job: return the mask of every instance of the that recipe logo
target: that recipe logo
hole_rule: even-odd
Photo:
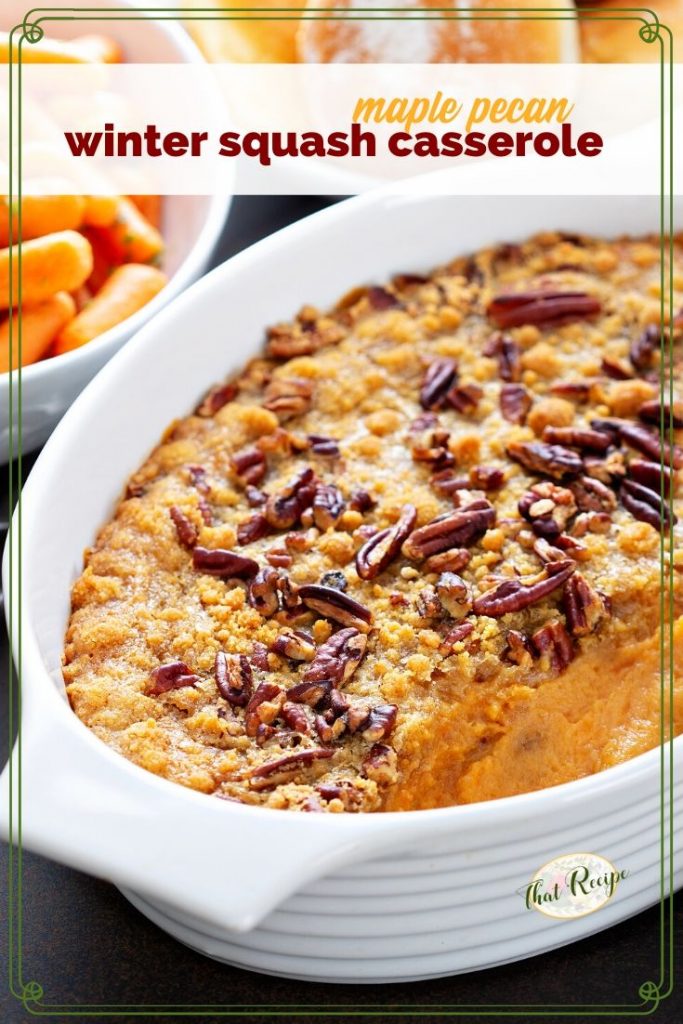
[[[557,857],[542,866],[535,874],[530,882],[517,892],[524,898],[526,910],[535,910],[549,917],[568,920],[584,916],[600,909],[610,901],[621,882],[629,876],[629,869],[619,869],[604,857],[592,853],[576,852]]]

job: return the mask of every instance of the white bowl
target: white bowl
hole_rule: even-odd
[[[24,846],[117,883],[146,915],[187,944],[225,962],[298,978],[358,983],[426,978],[479,968],[536,954],[606,927],[658,900],[660,892],[660,764],[670,750],[654,750],[600,774],[551,789],[486,803],[419,812],[366,815],[299,815],[219,801],[156,777],[118,756],[81,723],[66,703],[60,664],[71,584],[82,568],[82,552],[111,514],[127,476],[136,469],[171,420],[191,409],[208,385],[240,367],[261,348],[264,326],[288,316],[307,300],[323,307],[361,281],[380,281],[397,271],[419,271],[461,253],[551,227],[609,235],[657,230],[658,201],[554,198],[540,201],[393,196],[385,190],[350,200],[278,232],[217,268],[164,311],[90,385],[61,422],[36,463],[22,496],[22,591],[18,591],[18,522],[4,559],[4,586],[11,599],[14,650],[21,644],[23,749],[10,762],[16,799],[20,756]],[[590,851],[631,872],[604,909],[576,920],[556,920],[526,908],[519,892],[546,861],[577,850]],[[673,796],[683,821],[683,774],[679,755]],[[1,778],[4,796],[10,781],[8,769]]]
[[[134,315],[78,350],[25,367],[21,372],[22,422],[22,452],[29,452],[45,441],[56,423],[84,387],[115,352],[136,333],[143,324],[204,272],[224,225],[231,200],[225,196],[169,196],[164,199],[163,232],[166,245],[162,267],[169,276],[169,283],[152,301]],[[203,62],[203,56],[185,31],[171,21],[145,20],[99,22],[80,18],[76,21],[44,21],[43,26],[47,35],[65,39],[90,32],[105,32],[120,41],[128,61],[141,63],[172,62]],[[10,374],[0,374],[0,465],[10,458]],[[28,6],[21,0],[3,0],[0,16],[0,29],[7,30],[22,22]],[[17,427],[19,373],[12,373],[14,424],[12,451],[16,458],[19,446]],[[91,8],[120,8],[124,10],[136,6],[123,0],[92,0]],[[211,102],[212,97],[197,96],[198,104]]]

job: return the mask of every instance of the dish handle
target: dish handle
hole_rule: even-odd
[[[163,901],[167,910],[229,931],[247,932],[295,891],[339,866],[367,858],[372,841],[358,821],[349,830],[341,815],[295,814],[232,803],[189,790],[133,765],[101,742],[74,715],[55,689],[40,709],[24,706],[22,736],[0,778],[0,833],[16,844],[20,826],[22,847],[132,890],[150,901]]]

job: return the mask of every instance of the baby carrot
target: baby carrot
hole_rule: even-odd
[[[27,240],[57,231],[79,228],[82,222],[85,203],[84,197],[74,195],[59,195],[37,194],[22,196],[20,211],[18,201],[5,196],[0,198],[0,247],[7,247],[11,241],[17,241],[19,224],[19,211],[21,214],[22,238]]]
[[[150,261],[160,254],[163,249],[163,240],[160,234],[127,197],[121,197],[118,202],[117,217],[113,224],[104,231],[111,243],[113,251],[118,252],[121,262],[145,263]]]
[[[22,290],[21,301],[28,305],[40,302],[60,291],[74,291],[86,281],[92,270],[93,258],[90,243],[76,231],[61,231],[22,243]],[[19,255],[16,247],[12,254],[12,266],[10,275],[10,248],[0,249],[0,308],[6,308],[19,302]]]
[[[21,63],[120,63],[122,56],[121,51],[116,41],[108,37],[99,35],[85,35],[69,41],[44,37],[36,43],[24,45],[21,51]],[[8,63],[11,49],[13,61],[18,61],[19,51],[17,41],[10,42],[9,34],[2,32],[0,36],[0,63]]]
[[[161,196],[157,195],[134,195],[128,197],[142,214],[156,230],[161,228]]]
[[[76,306],[74,300],[68,293],[59,292],[39,304],[23,310],[21,329],[22,367],[38,361],[47,352],[55,337],[76,314]],[[10,368],[10,318],[6,319],[0,326],[0,373],[4,373],[18,368],[19,362],[18,313],[13,313],[11,318],[12,336],[12,359]]]
[[[83,222],[87,225],[98,227],[107,227],[113,224],[117,217],[119,205],[119,197],[114,195],[87,195],[84,197],[85,203]]]
[[[81,232],[91,244],[93,255],[93,269],[86,283],[89,290],[94,294],[99,291],[111,274],[114,269],[122,263],[119,253],[114,250],[110,240],[101,229],[93,227],[84,227]]]
[[[92,300],[59,334],[54,347],[55,354],[59,354],[78,348],[126,319],[150,301],[166,284],[167,278],[159,269],[143,264],[125,264],[114,271],[100,291]]]

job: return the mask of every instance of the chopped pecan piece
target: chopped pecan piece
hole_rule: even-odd
[[[423,618],[439,618],[443,616],[444,610],[434,587],[430,585],[421,590],[417,596],[415,607],[418,615]]]
[[[324,531],[336,524],[345,509],[345,502],[340,490],[336,486],[328,484],[316,484],[312,507],[314,521],[319,530]]]
[[[397,756],[393,748],[385,744],[375,743],[362,761],[362,774],[380,786],[389,786],[398,779],[397,767]]]
[[[601,307],[599,300],[585,293],[576,291],[566,291],[538,290],[534,291],[500,294],[492,299],[487,309],[487,315],[499,328],[504,329],[530,324],[535,324],[552,326],[572,320],[587,318],[599,314]]]
[[[303,414],[309,410],[313,393],[313,384],[309,379],[296,378],[273,378],[266,388],[264,396],[265,400],[263,404],[265,408],[275,413],[281,422]]]
[[[269,531],[269,525],[264,515],[260,513],[257,513],[244,522],[239,525],[237,529],[237,539],[239,544],[243,545],[254,542],[264,537]]]
[[[254,508],[263,506],[267,499],[267,494],[256,487],[254,485],[248,484],[245,489],[245,496],[250,507]]]
[[[573,451],[560,445],[549,445],[542,442],[511,442],[506,449],[510,458],[518,462],[531,472],[560,479],[566,476],[575,475],[581,472],[582,466],[582,459]]]
[[[552,545],[543,537],[539,537],[533,544],[533,549],[543,563],[550,563],[564,560],[566,556],[565,552],[561,549]]]
[[[593,384],[590,380],[569,380],[552,383],[550,390],[554,395],[579,402],[587,402],[590,397]]]
[[[448,631],[444,637],[440,645],[439,650],[442,654],[451,654],[454,646],[468,637],[474,631],[474,624],[470,621],[465,621],[460,623]]]
[[[439,516],[426,525],[414,531],[404,543],[402,549],[404,555],[410,559],[421,560],[454,547],[461,547],[475,542],[494,524],[496,516],[495,509],[486,499],[480,499],[470,504]]]
[[[639,417],[646,422],[658,425],[663,424],[665,430],[670,426],[677,430],[683,428],[683,402],[676,400],[672,403],[667,402],[663,403],[656,399],[644,402],[638,412]]]
[[[316,651],[316,646],[312,637],[303,630],[295,630],[282,633],[278,636],[271,646],[271,652],[298,661],[310,661],[314,658]]]
[[[518,502],[519,513],[530,522],[536,535],[548,539],[553,539],[561,534],[576,511],[576,504],[572,490],[549,481],[543,481],[531,487]]]
[[[668,504],[662,500],[661,495],[638,483],[627,478],[622,485],[620,496],[622,504],[626,510],[638,520],[648,523],[659,531],[670,526],[672,521],[672,517]],[[677,522],[677,516],[673,515],[673,524]]]
[[[293,478],[289,482],[279,493],[268,498],[265,507],[265,516],[270,525],[278,529],[288,529],[295,524],[300,517],[302,512],[312,504],[315,492],[315,476],[312,467],[306,467]]]
[[[471,482],[470,477],[455,476],[452,469],[445,469],[431,476],[430,481],[431,486],[439,493],[448,496],[459,490],[468,489],[471,487]]]
[[[361,489],[357,489],[352,492],[349,498],[349,502],[348,506],[350,510],[358,511],[362,514],[370,510],[374,506],[375,501],[367,491]]]
[[[256,485],[264,478],[267,468],[266,458],[262,450],[257,447],[249,447],[232,454],[231,462],[233,470],[239,482],[245,485]]]
[[[215,387],[210,390],[196,409],[196,414],[205,417],[211,417],[224,406],[236,397],[238,390],[236,384],[232,383],[227,383]]]
[[[616,494],[605,484],[595,478],[587,476],[582,476],[570,484],[571,491],[575,498],[578,509],[582,512],[612,512],[617,506]]]
[[[473,602],[473,609],[476,615],[484,615],[495,618],[519,611],[535,603],[562,587],[576,569],[576,563],[570,560],[562,562],[552,562],[547,564],[542,573],[529,577],[516,577],[504,580],[491,589],[480,594]]]
[[[628,475],[638,483],[668,498],[670,492],[672,475],[669,467],[656,462],[637,459],[632,459],[628,467]]]
[[[655,353],[660,349],[660,326],[652,324],[645,328],[637,338],[630,345],[629,358],[635,369],[644,372],[653,366]]]
[[[578,449],[602,453],[606,452],[611,443],[609,438],[605,433],[594,430],[569,427],[556,427],[548,424],[543,431],[542,440],[549,444],[556,444]]]
[[[179,507],[174,505],[169,508],[170,517],[174,524],[179,542],[185,547],[189,549],[193,548],[197,542],[198,534],[196,527],[182,511]]]
[[[335,589],[314,584],[306,584],[299,589],[299,597],[307,607],[324,617],[348,627],[353,627],[364,633],[368,633],[372,622],[371,612],[357,601]]]
[[[331,758],[334,753],[333,749],[327,748],[314,748],[299,751],[295,753],[264,764],[253,770],[250,777],[250,785],[252,789],[258,790],[281,784],[285,780],[296,776],[298,771],[311,765],[316,761]]]
[[[498,490],[502,487],[505,480],[505,474],[503,469],[494,466],[480,465],[473,467],[470,471],[470,482],[473,487],[478,488],[486,492],[492,490]]]
[[[456,380],[457,368],[456,360],[446,357],[440,357],[432,360],[427,368],[421,387],[419,399],[422,408],[428,410],[441,408],[444,404],[447,393]]]
[[[601,368],[604,374],[611,379],[618,380],[624,380],[633,378],[633,374],[632,370],[619,360],[608,357],[603,357],[601,363]]]
[[[251,655],[250,654],[251,660],[254,666],[266,672],[270,668],[268,660],[268,650],[265,644],[258,641],[255,641],[252,646]]]
[[[532,662],[534,655],[534,649],[530,639],[527,635],[520,631],[514,630],[509,630],[506,635],[506,646],[503,652],[504,659],[520,666],[528,667]]]
[[[623,451],[616,450],[608,453],[605,458],[599,458],[587,455],[584,459],[584,467],[586,475],[599,481],[606,485],[613,485],[618,483],[626,473],[626,465]]]
[[[208,498],[211,492],[211,488],[207,478],[207,472],[204,466],[198,465],[189,465],[187,469],[190,481],[197,491]]]
[[[247,705],[251,696],[253,688],[253,679],[251,665],[248,658],[244,655],[220,652],[216,654],[214,671],[217,687],[222,697],[231,705],[242,707]]]
[[[258,563],[252,559],[226,549],[208,549],[203,547],[195,546],[193,550],[193,565],[199,571],[207,574],[225,578],[250,578],[256,575],[259,569]]]
[[[311,729],[309,719],[307,714],[303,707],[299,704],[285,702],[281,710],[280,715],[285,724],[293,731],[305,735],[309,734]]]
[[[159,666],[150,672],[150,682],[145,691],[148,696],[158,696],[169,691],[185,687],[194,687],[199,680],[197,675],[193,673],[184,662],[178,661]]]
[[[348,582],[343,572],[339,570],[333,570],[326,573],[322,576],[320,581],[322,585],[344,592],[348,589]]]
[[[413,529],[416,521],[416,510],[414,506],[408,504],[403,507],[399,518],[395,525],[377,533],[364,544],[356,555],[356,567],[358,575],[361,579],[367,580],[375,578],[379,573],[383,572],[400,552],[401,546]]]
[[[483,348],[483,354],[488,357],[497,357],[499,375],[503,381],[512,382],[518,382],[521,378],[522,369],[520,348],[517,343],[510,337],[500,334],[494,334]]]
[[[278,585],[280,574],[275,568],[266,567],[259,570],[249,585],[248,600],[250,605],[266,617],[272,616],[279,610]]]
[[[378,286],[370,286],[367,291],[367,297],[370,304],[375,311],[382,311],[393,308],[399,307],[401,304],[398,298],[386,289]]]
[[[271,683],[261,683],[249,700],[245,708],[245,726],[248,737],[256,737],[260,725],[270,725],[278,716],[285,701],[285,694],[281,687]]]
[[[340,456],[339,442],[335,439],[321,435],[308,435],[308,440],[310,444],[310,449],[312,453],[321,457],[336,458]]]
[[[483,390],[479,385],[472,383],[460,385],[456,384],[449,389],[446,396],[446,403],[462,415],[469,415],[475,411],[483,395]]]
[[[607,614],[605,603],[601,595],[595,591],[581,574],[575,573],[567,582],[563,595],[562,603],[569,631],[573,635],[579,637],[587,635],[595,631]]]
[[[280,324],[270,328],[267,333],[267,352],[270,357],[288,359],[299,356],[308,355],[327,345],[335,344],[344,337],[344,331],[342,327],[329,318],[316,316],[315,311],[305,310],[299,316],[296,323],[288,324]]]
[[[429,557],[424,563],[424,570],[428,573],[434,573],[451,572],[458,573],[466,567],[471,558],[471,554],[469,550],[465,548],[452,548]]]
[[[398,709],[397,705],[389,704],[371,707],[367,721],[363,728],[362,735],[364,739],[371,743],[375,743],[388,737],[394,729],[396,722]]]
[[[500,392],[500,406],[502,415],[506,421],[516,424],[523,424],[532,405],[532,399],[526,388],[521,384],[509,383],[503,385]]]
[[[570,664],[574,657],[574,646],[571,638],[562,623],[558,621],[551,621],[536,631],[531,638],[534,647],[540,656],[547,655],[549,659],[551,668],[558,673],[563,671]]]
[[[440,603],[452,618],[457,619],[464,618],[470,611],[472,607],[472,598],[470,586],[459,576],[452,572],[443,572],[436,583],[436,593]]]
[[[328,682],[337,689],[349,680],[358,667],[364,655],[367,643],[367,637],[355,628],[345,628],[335,634],[318,648],[310,665],[304,674],[303,682],[307,684],[313,683]]]

